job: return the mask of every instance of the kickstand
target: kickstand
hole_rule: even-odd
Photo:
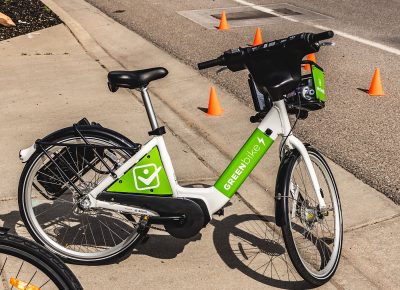
[[[142,238],[141,243],[141,244],[145,244],[149,239],[151,237],[147,234]]]

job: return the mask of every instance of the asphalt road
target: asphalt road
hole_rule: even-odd
[[[302,32],[321,32],[315,25],[323,26],[349,34],[351,37],[335,36],[336,46],[322,49],[317,56],[317,62],[325,69],[328,99],[326,109],[311,113],[307,120],[299,122],[295,131],[302,139],[313,144],[329,157],[367,183],[381,191],[400,204],[400,159],[397,148],[400,143],[400,113],[399,54],[386,51],[393,48],[400,49],[400,39],[398,35],[400,1],[318,1],[314,0],[298,1],[251,1],[254,4],[287,3],[331,17],[324,20],[309,19],[294,23],[283,18],[262,27],[264,40],[271,40]],[[193,66],[198,62],[217,57],[225,50],[251,43],[255,30],[254,26],[234,28],[223,32],[207,29],[177,13],[178,11],[242,6],[242,1],[219,0],[215,1],[185,1],[173,0],[169,1],[147,0],[87,0],[107,14],[186,63]],[[232,73],[227,71],[216,74],[216,70],[208,70],[205,75],[251,106],[251,100],[246,78],[247,72]],[[375,67],[380,67],[386,97],[371,97],[362,90],[368,89]],[[358,37],[364,39],[372,45],[354,41]],[[384,45],[387,49],[377,48],[376,45]]]

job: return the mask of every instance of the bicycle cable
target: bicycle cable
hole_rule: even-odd
[[[286,142],[287,139],[291,134],[296,125],[298,120],[300,116],[301,111],[302,110],[298,109],[298,111],[296,115],[296,118],[289,132],[286,136],[282,136],[285,138],[280,149],[279,156],[282,156],[282,151]],[[298,95],[298,103],[300,109],[301,106],[301,99],[299,93]]]

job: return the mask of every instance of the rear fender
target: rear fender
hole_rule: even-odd
[[[23,162],[21,163],[26,163],[34,153],[36,150],[36,144],[34,144],[29,147],[21,150],[19,152],[19,159]]]
[[[132,141],[128,138],[117,132],[107,128],[102,127],[100,124],[94,122],[90,123],[85,118],[77,123],[77,127],[81,133],[89,132],[103,136],[109,136],[111,140],[118,139],[136,151],[139,151],[140,145]],[[48,135],[41,139],[37,140],[34,144],[29,147],[25,149],[20,150],[19,155],[20,160],[24,163],[28,161],[36,151],[38,141],[50,142],[54,142],[68,133],[74,132],[78,136],[73,126],[70,127],[62,128]]]

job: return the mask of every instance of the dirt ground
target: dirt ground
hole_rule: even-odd
[[[46,6],[40,0],[0,0],[0,11],[10,17],[16,25],[15,27],[5,27],[0,24],[0,41],[39,30],[56,25],[61,23],[60,19]]]

